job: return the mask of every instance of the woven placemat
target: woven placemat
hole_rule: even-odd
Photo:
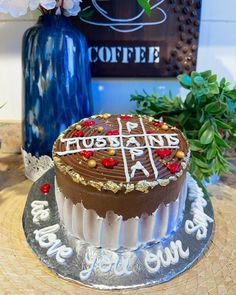
[[[23,173],[23,169],[20,156],[0,156],[0,257],[0,294],[84,294],[155,294],[171,295],[186,294],[203,295],[207,294],[236,295],[236,190],[224,184],[220,184],[216,186],[210,186],[209,190],[215,213],[215,231],[211,242],[207,250],[199,261],[189,270],[169,282],[154,287],[131,291],[114,291],[110,292],[98,291],[91,289],[60,279],[44,266],[40,262],[26,242],[21,222],[23,210],[27,195],[32,183],[24,178]]]

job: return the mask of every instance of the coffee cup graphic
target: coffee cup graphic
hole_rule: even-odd
[[[127,0],[113,0],[109,1],[110,6],[106,1],[91,0],[91,5],[87,6],[83,9],[83,13],[90,9],[95,9],[96,13],[96,16],[88,19],[84,17],[80,17],[80,20],[91,25],[106,27],[118,32],[127,33],[133,32],[141,29],[146,26],[150,26],[159,25],[165,22],[167,18],[167,14],[160,5],[167,0],[158,0],[154,1],[152,0],[148,0],[151,7],[151,17],[145,18],[145,11],[140,7],[142,6],[137,6],[137,0],[128,0],[133,2],[128,4],[136,8],[125,11],[125,17],[121,15],[123,10],[124,12],[126,2]],[[123,9],[119,10],[120,13],[117,13],[117,10],[111,9],[113,4],[119,4]],[[121,6],[122,2],[124,4]]]

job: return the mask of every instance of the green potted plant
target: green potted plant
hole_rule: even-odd
[[[183,74],[178,76],[177,78],[181,86],[188,90],[185,100],[178,96],[160,96],[156,93],[149,95],[148,93],[132,95],[131,100],[136,102],[137,108],[137,113],[148,115],[158,118],[162,117],[166,122],[176,126],[181,129],[189,141],[191,153],[191,160],[189,169],[191,174],[197,179],[199,183],[204,180],[208,181],[211,176],[215,174],[219,175],[230,172],[230,164],[225,155],[228,150],[236,147],[236,117],[235,113],[236,105],[236,89],[230,87],[230,83],[224,78],[218,81],[216,76],[211,71],[201,72],[193,72],[189,75]]]

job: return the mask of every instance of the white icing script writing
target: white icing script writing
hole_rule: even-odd
[[[170,243],[170,247],[167,247],[163,249],[165,250],[158,249],[156,253],[156,254],[146,251],[145,252],[145,256],[144,263],[146,268],[150,273],[154,273],[158,272],[161,266],[166,267],[177,264],[179,261],[179,257],[185,259],[189,257],[189,248],[188,248],[184,251],[182,247],[182,243],[179,239],[175,242],[171,241]]]
[[[137,258],[135,252],[126,252],[121,255],[115,252],[107,250],[102,250],[100,255],[98,255],[94,247],[90,247],[86,250],[85,257],[85,261],[88,266],[88,268],[81,271],[80,276],[81,280],[87,280],[91,277],[96,267],[103,273],[107,273],[113,271],[115,275],[120,276],[124,275],[128,275],[132,273],[133,265],[135,265]],[[189,257],[189,248],[183,251],[182,242],[179,240],[175,241],[171,241],[170,246],[163,249],[158,249],[156,253],[152,253],[144,249],[144,265],[149,273],[154,273],[158,272],[161,267],[166,267],[177,264],[180,258],[185,259]]]
[[[36,242],[37,240],[41,248],[47,248],[47,256],[51,257],[55,255],[56,259],[59,264],[63,264],[65,261],[65,259],[70,257],[73,253],[73,249],[62,244],[61,240],[57,238],[57,235],[55,234],[60,228],[59,224],[55,224],[55,225],[50,226],[37,230],[34,231]]]
[[[98,256],[96,253],[93,253],[93,248],[91,247],[86,251],[85,258],[85,262],[88,264],[89,268],[84,270],[80,272],[80,276],[81,280],[86,280],[90,277],[93,272],[95,267],[98,267],[99,270],[104,273],[110,272],[113,267],[114,274],[118,276],[127,275],[131,274],[132,272],[130,268],[129,270],[129,264],[131,257],[135,255],[134,254],[130,252],[125,253],[121,255],[119,255],[114,252],[106,250],[102,250],[101,255]]]
[[[45,221],[49,219],[50,211],[50,209],[48,208],[45,209],[45,207],[48,207],[48,202],[46,201],[42,201],[36,200],[31,203],[31,209],[32,207],[31,213],[33,216],[33,221],[34,223],[38,223],[40,221]]]
[[[188,177],[189,191],[188,198],[192,201],[193,201],[191,205],[191,212],[190,212],[193,216],[193,220],[186,220],[185,225],[185,230],[187,234],[191,234],[196,232],[196,239],[199,240],[206,238],[208,229],[208,223],[212,223],[213,219],[207,215],[204,211],[204,209],[207,205],[207,201],[204,198],[204,194],[202,190],[197,184],[197,183],[192,177]]]

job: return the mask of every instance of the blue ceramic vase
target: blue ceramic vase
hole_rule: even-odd
[[[44,15],[40,17],[36,25],[25,32],[23,39],[22,57],[23,65],[23,121],[23,148],[26,152],[38,157],[42,155],[46,155],[51,156],[51,152],[53,144],[58,135],[67,127],[84,117],[90,116],[93,111],[93,106],[91,94],[91,81],[87,45],[85,38],[81,32],[71,24],[70,19],[63,16]]]

